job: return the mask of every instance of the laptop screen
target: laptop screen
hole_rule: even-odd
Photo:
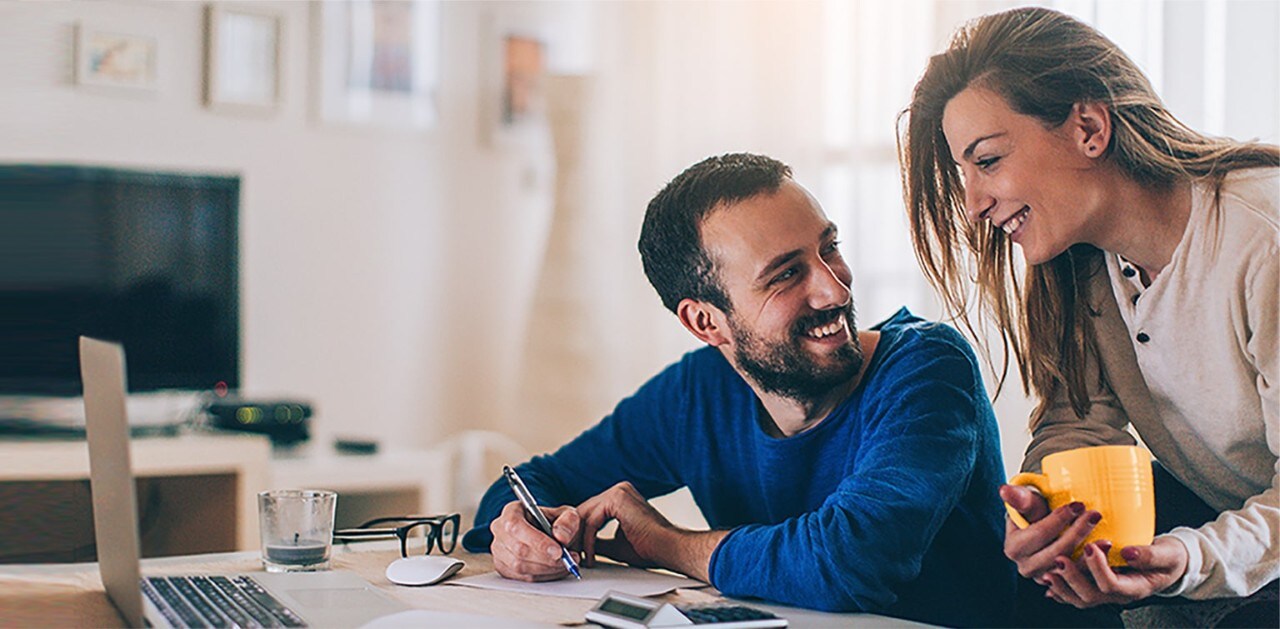
[[[124,354],[120,345],[81,336],[80,341],[80,360],[83,385],[95,535],[100,573],[109,598],[131,626],[144,627],[144,614],[140,583],[140,555],[135,490],[130,457],[128,425],[125,402],[126,390]]]

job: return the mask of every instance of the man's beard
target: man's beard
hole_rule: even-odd
[[[798,319],[792,327],[789,338],[783,342],[772,343],[759,339],[733,316],[729,316],[729,326],[736,338],[735,359],[742,371],[766,393],[777,395],[802,403],[818,402],[834,388],[851,380],[860,372],[864,359],[857,337],[854,306],[851,300],[848,307],[818,312]],[[811,329],[834,322],[841,316],[846,317],[850,341],[826,356],[830,364],[820,365],[803,345]]]

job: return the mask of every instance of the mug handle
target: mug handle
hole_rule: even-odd
[[[1008,481],[1008,485],[1031,486],[1039,490],[1041,494],[1047,496],[1049,492],[1049,486],[1048,477],[1042,474],[1028,473],[1021,473],[1016,475]],[[1007,503],[1003,503],[1010,518],[1019,529],[1026,529],[1030,524],[1019,512]]]

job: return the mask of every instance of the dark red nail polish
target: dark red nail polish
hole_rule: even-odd
[[[1084,549],[1084,554],[1087,556],[1092,557],[1094,552],[1094,548],[1092,544],[1087,544]]]
[[[1080,502],[1072,502],[1069,506],[1069,508],[1074,515],[1078,516],[1084,512],[1085,508],[1084,504]]]
[[[1102,515],[1098,512],[1092,512],[1088,517],[1088,523],[1092,525],[1098,524],[1102,518]]]
[[[1133,561],[1139,558],[1140,552],[1135,548],[1131,547],[1127,547],[1121,550],[1121,556],[1127,561]]]

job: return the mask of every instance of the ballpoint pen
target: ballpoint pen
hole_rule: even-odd
[[[578,579],[582,579],[578,566],[567,549],[555,539],[551,525],[542,512],[532,494],[516,472],[509,466],[503,466],[503,473],[513,491],[524,508],[534,519],[543,532],[560,546],[562,553],[561,557],[567,569]]]

